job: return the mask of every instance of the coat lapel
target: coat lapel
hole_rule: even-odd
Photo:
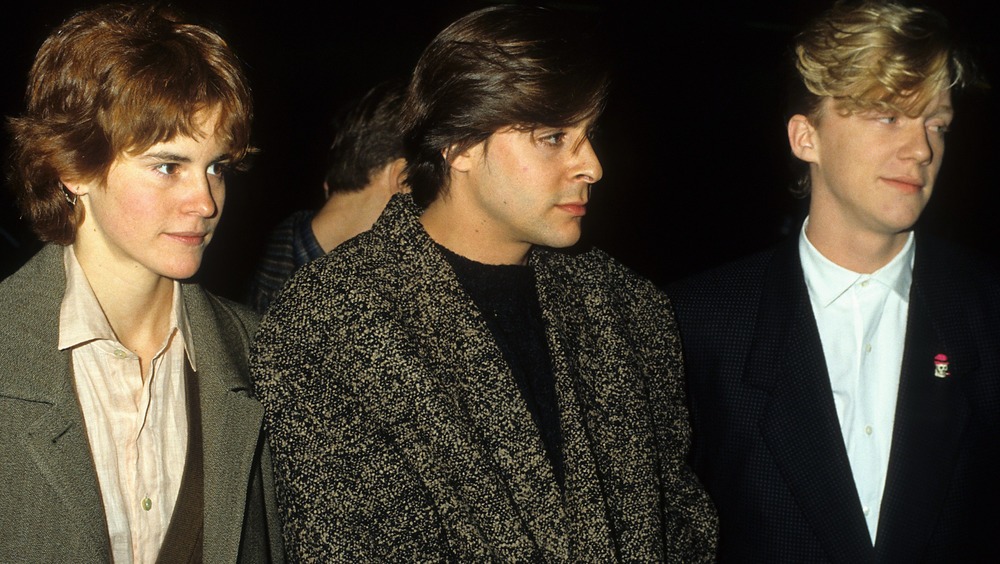
[[[377,398],[379,418],[426,485],[446,524],[456,557],[482,558],[500,545],[531,559],[566,560],[569,546],[568,522],[561,500],[561,494],[537,430],[510,371],[480,312],[460,285],[450,266],[414,218],[406,220],[406,233],[395,235],[412,239],[417,244],[406,247],[398,262],[406,271],[399,276],[414,281],[392,305],[408,311],[391,315],[392,319],[415,320],[396,335],[399,359],[380,359],[380,364],[400,367],[399,373],[384,374]]]
[[[760,421],[760,430],[788,486],[831,560],[837,562],[869,562],[874,555],[842,437],[819,335],[798,257],[797,238],[791,238],[793,243],[777,251],[765,281],[754,340],[745,377],[749,384],[769,391],[770,400]]]
[[[197,377],[200,386],[203,430],[205,530],[204,558],[206,562],[235,561],[238,556],[248,489],[256,453],[260,447],[263,407],[251,396],[247,377],[249,373],[244,355],[248,345],[241,334],[226,332],[227,324],[222,324],[200,288],[184,285],[184,298],[196,347]]]
[[[649,413],[649,393],[635,343],[628,340],[627,333],[619,330],[628,324],[623,308],[608,306],[616,298],[601,293],[608,288],[591,285],[585,293],[565,281],[581,276],[580,272],[573,271],[577,258],[568,261],[558,252],[538,250],[532,255],[548,337],[549,351],[558,390],[567,472],[566,493],[568,510],[572,511],[574,544],[582,553],[571,555],[573,559],[609,561],[622,559],[655,560],[663,558],[661,540],[642,533],[662,528],[657,453],[652,422],[644,416]],[[664,343],[645,341],[644,346],[659,347]],[[630,437],[626,448],[622,437]],[[663,312],[670,308],[664,301]]]
[[[595,455],[603,454],[599,448],[605,437],[600,433],[614,428],[606,422],[613,416],[600,407],[608,404],[600,391],[610,395],[616,386],[587,385],[583,380],[579,363],[579,350],[584,344],[566,336],[579,334],[556,314],[562,310],[550,284],[539,271],[539,296],[546,328],[548,348],[558,397],[565,473],[565,495],[567,508],[573,512],[569,517],[573,541],[572,546],[582,553],[569,555],[571,560],[583,559],[612,560],[616,553],[612,538],[605,500],[605,491]],[[616,374],[613,366],[604,366],[605,374]],[[621,461],[605,457],[601,461],[610,465]],[[606,472],[613,469],[601,467]]]
[[[963,443],[961,439],[969,421],[969,410],[961,385],[961,380],[971,375],[978,366],[978,358],[966,325],[961,322],[961,304],[956,303],[956,295],[962,293],[934,269],[936,264],[928,254],[926,245],[918,245],[909,307],[906,339],[888,471],[876,546],[880,562],[918,561],[931,534],[951,484],[952,471]],[[939,353],[948,357],[948,376],[935,377],[935,357]]]

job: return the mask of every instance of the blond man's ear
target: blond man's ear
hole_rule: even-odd
[[[792,153],[799,159],[808,163],[818,163],[818,138],[815,127],[805,115],[797,114],[790,118],[787,127],[788,139]]]

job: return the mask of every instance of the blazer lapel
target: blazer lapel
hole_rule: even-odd
[[[34,423],[26,428],[22,436],[25,450],[58,497],[61,510],[71,515],[69,520],[85,524],[86,528],[104,533],[93,539],[95,554],[110,560],[110,547],[106,516],[83,419],[74,388],[70,352],[58,350],[58,322],[62,296],[65,290],[65,278],[62,261],[63,247],[51,245],[45,247],[17,275],[30,281],[31,287],[24,290],[26,298],[32,305],[31,313],[34,317],[30,334],[17,336],[34,346],[23,348],[25,356],[10,360],[18,364],[11,369],[19,374],[18,378],[0,379],[0,395],[17,400],[21,408],[36,415]]]
[[[66,513],[75,514],[74,522],[87,523],[87,527],[102,531],[103,535],[93,539],[109,551],[109,537],[103,502],[94,468],[81,412],[74,393],[69,353],[59,353],[57,357],[51,357],[35,365],[45,369],[47,378],[51,378],[54,367],[59,373],[59,392],[43,400],[51,403],[24,436],[24,442],[27,452],[60,499],[60,504]]]
[[[869,562],[874,555],[841,433],[821,342],[798,257],[797,238],[791,238],[794,243],[778,250],[765,280],[754,340],[745,377],[749,384],[768,390],[771,398],[760,421],[760,430],[788,486],[831,560],[837,562]]]
[[[242,336],[223,333],[225,326],[215,317],[200,288],[185,285],[183,290],[196,349],[197,377],[201,395],[204,472],[205,539],[204,558],[206,562],[236,561],[238,555],[248,488],[257,450],[260,446],[263,408],[250,394],[245,359],[232,356],[244,354],[248,347]],[[227,539],[221,544],[212,539]]]
[[[973,373],[978,364],[977,352],[966,344],[973,342],[960,318],[962,309],[955,298],[957,290],[953,284],[944,282],[922,246],[918,246],[909,306],[906,339],[888,471],[876,546],[880,562],[919,561],[926,540],[930,537],[951,483],[952,470],[962,444],[962,435],[968,424],[969,410],[960,382]],[[947,377],[936,377],[935,357],[943,353],[948,359]]]

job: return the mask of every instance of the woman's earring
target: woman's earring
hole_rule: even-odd
[[[60,180],[59,185],[63,193],[65,198],[71,208],[74,208],[77,203],[78,199],[78,195],[71,192]]]

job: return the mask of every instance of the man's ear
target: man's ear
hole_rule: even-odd
[[[457,146],[452,146],[444,150],[443,153],[445,160],[449,162],[450,168],[458,172],[466,173],[470,171],[473,165],[474,160],[481,151],[483,146],[483,142],[479,143],[460,152],[457,151]]]
[[[787,131],[790,147],[793,154],[799,159],[808,163],[818,163],[818,136],[815,127],[805,115],[797,114],[791,117],[787,125]]]

